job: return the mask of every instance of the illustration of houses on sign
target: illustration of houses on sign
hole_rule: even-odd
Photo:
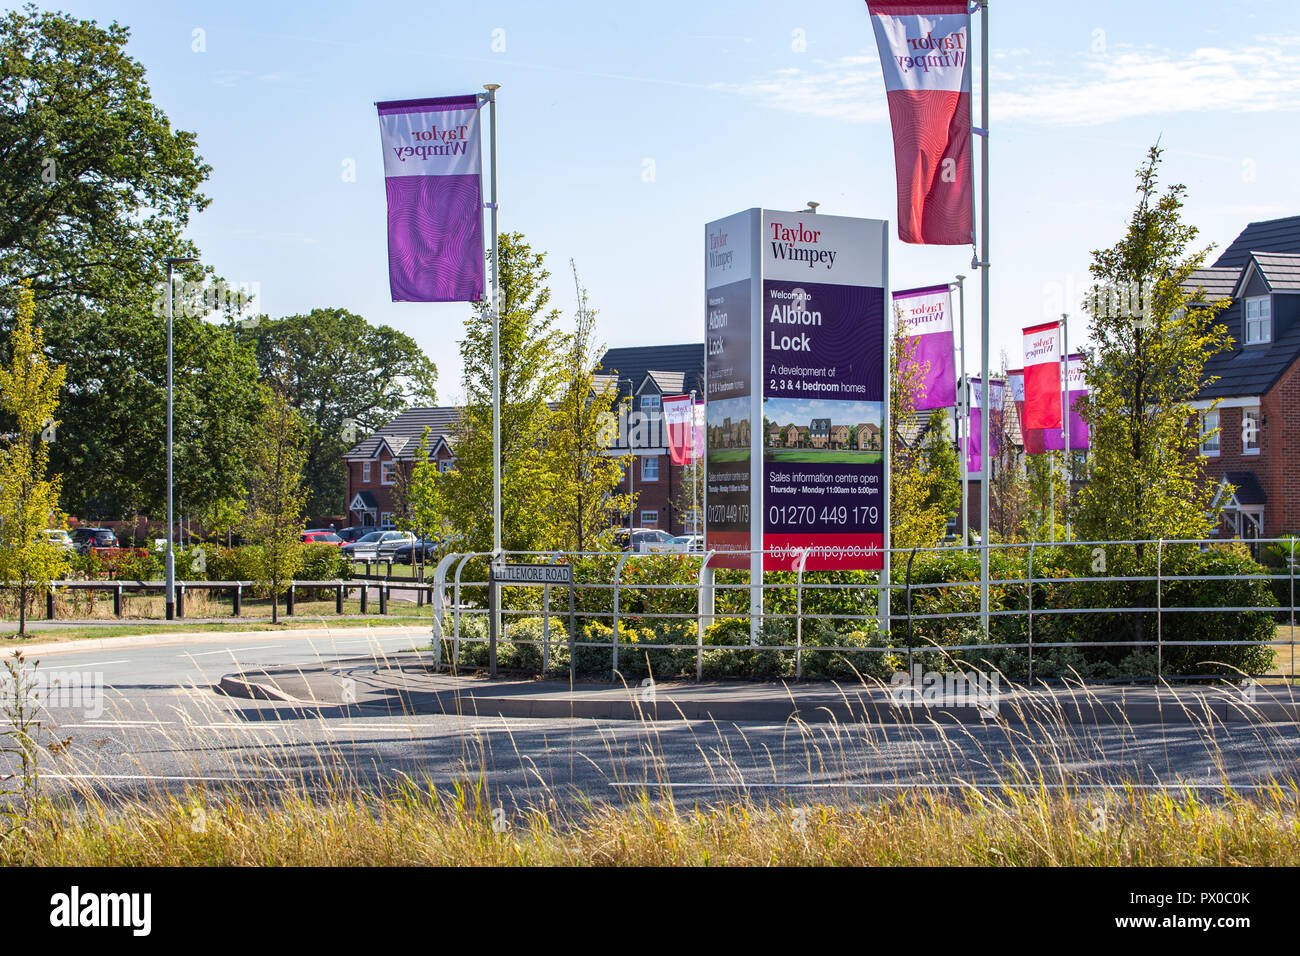
[[[838,449],[847,448],[849,443],[849,426],[844,424],[837,424],[830,427],[829,441],[830,447]]]
[[[808,434],[809,443],[815,448],[826,448],[830,438],[831,422],[829,418],[812,419]]]
[[[881,435],[879,426],[869,423],[857,425],[857,450],[881,450]]]

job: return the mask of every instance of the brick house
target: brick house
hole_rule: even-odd
[[[392,497],[399,470],[408,477],[414,467],[415,453],[427,428],[429,453],[443,471],[453,467],[455,458],[449,442],[462,413],[459,408],[452,407],[410,408],[345,453],[347,525],[385,528],[394,526],[396,508]]]
[[[682,466],[672,464],[662,413],[663,397],[695,393],[698,402],[704,400],[705,343],[608,349],[597,367],[602,379],[616,389],[622,400],[620,412],[627,423],[620,426],[618,439],[608,450],[613,455],[635,454],[636,458],[630,474],[625,474],[618,492],[637,494],[637,514],[631,517],[635,526],[662,529],[674,534],[703,532],[699,516],[679,507],[684,480],[689,484],[689,472]],[[733,447],[750,443],[750,422],[727,420],[721,427],[708,429],[712,447]],[[699,510],[703,510],[704,482],[701,468],[698,482]]]
[[[839,449],[847,448],[849,443],[849,426],[844,424],[837,424],[830,427],[830,445],[832,448]]]
[[[1219,504],[1223,506],[1222,534],[1247,538],[1276,537],[1300,530],[1300,320],[1300,216],[1249,224],[1212,266],[1195,272],[1188,285],[1202,289],[1204,300],[1229,298],[1232,304],[1218,314],[1233,338],[1233,348],[1207,362],[1206,374],[1218,379],[1201,391],[1197,405],[1202,411],[1202,434],[1218,429],[1218,434],[1207,437],[1201,448],[1207,474],[1219,483]]]
[[[872,423],[866,423],[857,425],[856,442],[858,450],[881,450],[882,446],[880,427]]]

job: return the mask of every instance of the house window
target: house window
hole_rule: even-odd
[[[381,522],[380,526],[385,529],[390,529],[394,527],[393,514],[394,513],[387,511],[381,513]]]
[[[1220,451],[1219,414],[1217,410],[1206,411],[1201,416],[1201,434],[1202,438],[1200,448],[1201,455],[1209,457],[1218,456]]]
[[[451,471],[453,467],[453,459],[444,459],[438,462],[438,471],[441,473],[446,473]]]
[[[1245,340],[1247,344],[1267,343],[1271,341],[1271,300],[1269,296],[1252,297],[1245,299]]]
[[[371,462],[364,462],[362,468],[362,479],[363,483],[369,483],[371,480]]]
[[[662,409],[661,396],[657,394],[646,394],[641,396],[639,400],[640,410],[643,412],[657,412]]]
[[[386,485],[394,484],[396,464],[394,461],[386,461],[381,463],[381,484]]]
[[[1258,454],[1260,450],[1260,437],[1259,433],[1260,421],[1260,410],[1259,405],[1242,409],[1242,454]]]
[[[659,460],[658,456],[651,455],[641,456],[641,480],[647,482],[658,481],[659,475]]]
[[[658,522],[658,510],[642,510],[641,517],[640,526],[644,528],[657,528]]]

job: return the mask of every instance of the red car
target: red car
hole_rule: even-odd
[[[300,536],[300,541],[304,543],[317,543],[332,544],[341,547],[344,542],[335,532],[328,530],[306,530]]]

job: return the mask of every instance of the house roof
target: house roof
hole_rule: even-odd
[[[634,390],[640,388],[647,376],[653,376],[657,386],[666,394],[684,393],[694,390],[702,397],[704,393],[705,348],[704,343],[631,347],[608,349],[598,365],[598,372],[615,373],[619,379],[632,379]],[[671,389],[665,389],[659,382],[668,372],[682,375],[682,380]]]
[[[655,383],[661,393],[667,395],[680,395],[685,391],[684,386],[686,374],[680,371],[647,370],[647,377]]]
[[[1230,298],[1233,294],[1236,283],[1241,274],[1241,268],[1224,268],[1209,267],[1194,270],[1182,286],[1190,293],[1198,288],[1203,290],[1203,296],[1196,297],[1201,301],[1205,301],[1223,298]]]
[[[1194,272],[1184,287],[1199,283],[1212,298],[1233,295],[1251,268],[1258,270],[1270,288],[1277,292],[1300,292],[1300,215],[1249,224],[1210,268]],[[1205,367],[1205,376],[1218,379],[1199,391],[1198,398],[1208,399],[1265,395],[1300,356],[1300,323],[1295,323],[1270,343],[1244,347],[1240,345],[1241,300],[1237,299],[1217,316],[1217,320],[1226,325],[1232,338],[1232,348],[1209,359]],[[1224,292],[1224,283],[1231,274],[1232,288]],[[1212,294],[1212,283],[1218,294]]]
[[[448,440],[459,422],[462,409],[449,405],[448,407],[422,407],[409,409],[350,449],[344,457],[349,460],[374,458],[385,444],[396,458],[411,459],[427,427],[430,434],[430,450],[441,439]]]
[[[1275,253],[1253,252],[1252,257],[1270,290],[1274,292],[1300,292],[1300,253]]]
[[[1252,252],[1273,252],[1292,253],[1300,251],[1300,215],[1277,219],[1250,223],[1224,251],[1214,263],[1214,267],[1226,267],[1240,270],[1246,263]]]
[[[1267,501],[1266,495],[1254,472],[1250,471],[1230,471],[1225,473],[1223,480],[1235,487],[1234,497],[1239,505],[1264,505]]]

